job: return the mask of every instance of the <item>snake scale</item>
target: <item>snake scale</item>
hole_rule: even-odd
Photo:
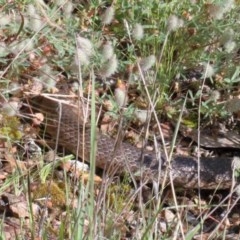
[[[96,167],[103,169],[109,173],[122,175],[125,172],[130,172],[132,177],[145,182],[154,182],[161,183],[165,178],[169,184],[169,180],[172,179],[174,186],[186,188],[217,189],[226,189],[231,187],[233,182],[233,158],[216,157],[210,158],[201,157],[198,165],[197,158],[182,156],[173,156],[169,163],[162,153],[158,158],[156,153],[143,150],[136,147],[126,142],[115,144],[116,140],[105,134],[98,133],[96,141],[97,142],[96,155]],[[44,127],[45,131],[56,141],[66,149],[73,153],[85,161],[89,161],[90,157],[91,146],[90,127],[83,128],[80,119],[80,112],[76,106],[58,102],[42,96],[31,98],[29,100],[31,111],[43,113],[45,118]],[[170,174],[172,178],[169,178]]]

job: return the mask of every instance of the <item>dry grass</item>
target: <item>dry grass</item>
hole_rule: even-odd
[[[95,175],[97,124],[102,130],[115,129],[111,132],[127,133],[127,137],[136,145],[143,144],[160,149],[167,157],[167,161],[170,168],[172,156],[181,148],[182,154],[190,154],[190,142],[183,137],[182,125],[198,130],[197,153],[200,157],[200,153],[202,129],[209,126],[218,130],[222,127],[236,131],[239,127],[239,70],[238,66],[239,50],[239,1],[218,1],[214,2],[196,1],[140,1],[136,3],[129,1],[100,2],[92,1],[27,1],[0,1],[0,84],[1,94],[0,143],[2,167],[0,173],[1,185],[0,189],[2,222],[2,239],[194,239],[238,239],[239,207],[239,198],[234,188],[227,191],[218,190],[214,191],[176,189],[170,171],[164,181],[149,184],[135,181],[131,172],[123,176],[116,176],[106,172],[100,173],[101,179]],[[84,124],[91,127],[91,151],[89,172],[80,174],[75,160],[75,171],[70,172],[66,165],[73,156],[60,151],[58,140],[52,145],[48,138],[37,130],[37,126],[26,120],[33,116],[20,113],[21,123],[16,116],[16,106],[19,101],[26,102],[27,97],[40,94],[59,99],[62,91],[67,86],[71,88],[68,99],[84,101],[82,111]],[[44,153],[54,148],[55,153],[48,159]],[[140,116],[134,113],[138,110],[142,111]],[[58,129],[62,126],[58,121]]]

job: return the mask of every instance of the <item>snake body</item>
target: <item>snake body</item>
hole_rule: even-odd
[[[115,139],[105,134],[98,133],[96,139],[96,167],[103,169],[109,173],[121,175],[127,172],[136,179],[140,179],[144,182],[156,182],[161,184],[164,179],[168,182],[172,179],[174,186],[186,188],[192,188],[213,189],[217,188],[222,189],[226,189],[232,187],[233,173],[232,167],[233,163],[233,158],[207,158],[203,157],[198,161],[195,157],[177,156],[173,156],[170,162],[165,159],[164,154],[158,154],[140,149],[126,142],[116,143]],[[34,111],[43,113],[45,117],[44,127],[46,132],[59,144],[85,161],[89,161],[90,157],[91,147],[90,127],[84,127],[79,119],[81,118],[79,109],[75,106],[64,103],[60,103],[45,97],[41,96],[29,99],[30,105]]]

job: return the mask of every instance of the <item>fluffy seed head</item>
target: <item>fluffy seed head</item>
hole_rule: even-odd
[[[60,6],[65,5],[63,4],[67,1],[63,0],[55,0],[55,4],[58,6]]]
[[[87,56],[91,56],[93,52],[93,46],[90,40],[86,38],[84,38],[78,35],[76,39],[77,43],[77,49],[81,49]]]
[[[236,47],[237,43],[236,45],[236,42],[229,40],[231,41],[226,42],[224,45],[224,47],[226,52],[229,53],[233,52],[233,51]]]
[[[215,90],[210,93],[210,97],[213,101],[217,102],[215,101],[219,100],[221,95],[219,91]]]
[[[235,6],[235,1],[233,0],[225,0],[223,4],[223,6],[225,10],[225,12],[228,12],[232,10]]]
[[[11,102],[4,103],[2,107],[2,112],[9,116],[15,116],[18,112],[19,106],[19,102],[15,101],[9,101]]]
[[[0,44],[0,57],[4,57],[9,54],[9,51],[5,43],[3,42],[1,43]]]
[[[235,33],[233,30],[234,29],[229,28],[231,29],[226,29],[223,33],[220,39],[220,43],[224,46],[224,48],[227,53],[231,53],[235,48],[236,46],[236,42],[234,41]]]
[[[103,14],[102,13],[101,20],[103,25],[109,25],[113,20],[115,12],[114,8],[111,6],[107,8]]]
[[[215,73],[215,71],[214,66],[208,63],[203,63],[204,69],[203,74],[203,78],[211,78]]]
[[[0,26],[4,26],[11,23],[11,19],[10,15],[2,14],[0,12]]]
[[[175,31],[181,27],[185,26],[184,25],[184,21],[176,16],[177,15],[170,15],[167,22],[167,28],[169,32],[171,32]]]
[[[99,73],[102,77],[107,78],[105,77],[109,77],[113,74],[117,72],[118,65],[118,61],[115,53],[108,61],[104,63],[103,67],[100,69]]]
[[[140,121],[142,124],[146,122],[148,118],[149,111],[148,110],[136,109],[134,113],[134,114],[138,121]]]
[[[10,47],[10,48],[12,52],[12,53],[16,54],[23,50],[24,48],[24,52],[28,52],[34,49],[34,43],[32,39],[26,39],[22,41],[17,43],[18,44],[15,44],[11,46]]]
[[[73,3],[70,1],[68,1],[65,5],[64,3],[63,10],[63,11],[66,17],[70,17],[72,14],[72,12],[74,8]]]
[[[140,60],[139,64],[141,68],[142,71],[146,71],[150,69],[155,63],[156,61],[156,57],[153,55],[151,55],[147,57],[141,60]]]
[[[91,55],[93,54],[93,47],[92,43],[89,39],[82,37],[78,35],[76,39],[77,45],[77,50],[75,54],[74,60],[75,66],[83,65],[87,66],[89,64]]]
[[[113,56],[114,52],[113,46],[112,46],[111,42],[106,42],[102,47],[102,55],[104,60],[108,60],[109,59]]]
[[[32,17],[36,17],[35,16],[37,13],[35,6],[31,4],[29,4],[27,8],[27,14]]]
[[[31,93],[32,92],[38,94],[42,93],[43,88],[43,84],[41,80],[42,79],[39,79],[35,77],[32,79]]]
[[[56,85],[56,77],[55,79],[54,73],[51,66],[47,64],[44,64],[41,68],[41,72],[45,73],[39,78],[39,79],[45,88],[49,89],[47,90],[54,89]]]
[[[40,16],[36,14],[31,20],[32,21],[29,21],[28,27],[35,32],[36,32],[40,31],[43,27],[44,26],[44,22],[42,21]]]
[[[212,4],[208,4],[207,7],[207,11],[210,17],[210,18],[214,19],[219,20],[223,18],[225,13],[229,12],[233,7],[234,9],[235,4],[234,0],[225,0],[220,3]]]
[[[19,83],[15,83],[13,82],[11,83],[10,84],[8,90],[10,93],[15,95],[21,92],[22,88]]]
[[[86,67],[89,63],[89,57],[86,53],[86,52],[79,48],[79,50],[78,48],[75,54],[74,61],[74,62],[76,66],[80,66],[78,65],[82,66],[85,65]]]
[[[207,6],[207,11],[210,17],[210,18],[220,20],[218,19],[222,19],[224,14],[224,8],[222,6],[215,4],[211,4]]]
[[[141,40],[143,38],[144,34],[144,30],[142,25],[138,23],[136,23],[133,28],[132,34],[133,38],[137,40]]]
[[[126,85],[120,80],[118,80],[117,84],[117,88],[115,89],[114,94],[116,102],[117,103],[119,107],[125,107],[128,101],[127,91],[126,89]]]

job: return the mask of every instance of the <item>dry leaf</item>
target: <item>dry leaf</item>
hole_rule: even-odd
[[[39,126],[44,120],[44,115],[41,113],[35,113],[33,116],[33,117],[32,121],[34,126]]]
[[[4,156],[6,160],[9,164],[8,168],[5,169],[6,171],[11,173],[15,171],[16,169],[20,170],[19,169],[24,172],[28,171],[27,170],[25,163],[25,162],[18,160],[17,160],[12,156],[14,155],[9,154],[5,154]]]

